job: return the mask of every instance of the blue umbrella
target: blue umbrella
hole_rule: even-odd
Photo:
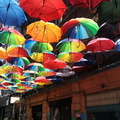
[[[91,66],[95,64],[97,62],[94,60],[89,60],[82,58],[80,61],[76,62],[74,62],[73,66]]]
[[[0,0],[0,22],[5,25],[14,26],[18,27],[22,25],[26,20],[27,22],[27,19],[24,12],[21,7],[20,7],[16,1],[12,0]]]

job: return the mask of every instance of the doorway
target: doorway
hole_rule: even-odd
[[[67,99],[62,99],[50,102],[49,104],[50,108],[50,120],[70,120],[71,118],[71,98],[65,98]]]
[[[33,120],[42,120],[42,105],[37,105],[39,106],[33,106],[32,109],[32,114]]]

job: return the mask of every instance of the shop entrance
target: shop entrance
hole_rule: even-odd
[[[39,106],[33,106],[32,109],[32,114],[33,120],[42,120],[42,105],[37,105]]]
[[[50,108],[50,117],[51,119],[49,120],[70,120],[71,118],[71,98],[65,98],[67,99],[62,99],[50,102],[49,104]]]

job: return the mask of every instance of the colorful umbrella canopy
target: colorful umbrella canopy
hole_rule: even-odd
[[[4,27],[0,29],[2,31],[7,31],[12,32],[19,35],[23,37],[23,36],[18,30],[8,27]]]
[[[24,47],[33,53],[34,52],[49,52],[53,50],[53,48],[51,44],[47,43],[39,42],[32,40],[28,40],[24,43]]]
[[[17,79],[11,79],[10,81],[13,83],[18,84],[16,83],[21,83],[21,80]]]
[[[120,13],[120,9],[119,4],[120,6],[120,1],[118,0],[110,0],[110,2],[106,2],[106,1],[100,4],[98,8],[97,7],[98,19],[99,17],[98,22],[100,25],[104,23],[105,22],[114,23],[115,22],[119,22]]]
[[[40,71],[44,71],[45,68],[44,67],[41,63],[31,63],[24,68],[26,70],[37,71],[35,72]]]
[[[30,16],[35,18],[39,18],[39,19],[44,21],[46,22],[58,19],[60,19],[64,13],[67,7],[66,6],[62,0],[57,0],[59,1],[53,0],[38,0],[40,1],[36,0],[32,1],[34,0],[20,0],[20,5],[26,13]]]
[[[77,39],[64,39],[59,42],[58,43],[56,46],[57,47],[59,51],[64,52],[79,52],[83,50],[85,50],[85,44],[81,41]]]
[[[46,68],[53,70],[62,68],[66,67],[66,62],[62,61],[58,59],[51,60],[49,59],[43,63],[43,66]]]
[[[5,86],[0,85],[0,90],[9,90],[9,88]]]
[[[49,59],[53,60],[57,58],[56,57],[54,53],[50,52],[46,52],[44,53],[34,53],[31,55],[30,56],[31,59],[38,62],[44,62]]]
[[[32,67],[31,68],[30,67],[27,69],[30,69],[28,70],[23,71],[23,76],[28,77],[30,77],[31,80],[36,79],[34,78],[39,76],[37,70],[36,72]],[[31,71],[32,68],[33,70],[32,72],[32,69]]]
[[[97,34],[97,32],[99,29],[99,27],[97,23],[91,19],[87,18],[75,18],[73,19],[72,19],[68,21],[64,24],[63,24],[61,28],[63,32],[64,37],[66,38],[81,39],[86,39],[91,37]]]
[[[87,51],[98,52],[112,50],[114,48],[115,44],[113,41],[107,38],[99,38],[91,40],[86,46],[86,49]]]
[[[79,61],[82,57],[83,59],[83,55],[81,53],[73,52],[63,52],[59,54],[58,54],[57,58],[62,61],[69,62],[70,63]]]
[[[16,93],[23,93],[27,91],[24,89],[18,89],[18,88],[13,91]]]
[[[22,80],[22,81],[27,82],[34,83],[35,77],[31,77],[29,74],[28,77],[26,77],[23,79]],[[25,75],[22,76],[26,76],[27,76],[25,72]],[[37,77],[37,76],[36,75],[36,77]]]
[[[12,72],[6,75],[8,78],[15,79],[24,79],[25,77],[20,74],[17,72],[18,73]]]
[[[6,61],[12,64],[12,65],[25,66],[31,63],[30,62],[28,59],[29,58],[23,57],[9,57],[5,60],[8,60]]]
[[[8,72],[23,72],[24,69],[21,67],[20,67],[13,65],[14,66],[7,65],[3,65],[2,68]]]
[[[3,47],[0,47],[0,59],[7,59],[8,57],[8,55],[6,51]]]
[[[4,31],[0,33],[0,43],[2,43],[12,45],[20,45],[24,43],[26,39],[23,37],[15,33],[7,31]]]
[[[34,22],[27,26],[26,34],[30,35],[35,41],[49,43],[58,42],[62,35],[62,30],[59,28],[61,27],[59,27],[53,23],[47,22],[45,22],[41,20],[42,21],[38,21]]]
[[[2,82],[4,81],[4,78],[0,78],[0,85],[1,83]]]
[[[106,1],[111,1],[109,0],[69,0],[71,4],[76,6],[79,7],[85,7],[90,9],[91,10],[93,8],[97,7],[101,2]]]
[[[15,84],[14,83],[5,81],[1,83],[3,85],[7,87],[7,86],[11,86]]]
[[[27,21],[27,19],[24,12],[21,7],[17,4],[18,3],[13,0],[0,0],[0,12],[1,10],[0,17],[0,22],[5,25],[16,26],[17,26],[17,27],[22,25],[23,23]]]
[[[8,47],[6,51],[7,51],[8,55],[11,57],[28,57],[29,55],[27,51],[25,51],[27,50],[22,47],[12,46],[11,46],[9,47]]]
[[[37,77],[36,78],[34,81],[34,82],[39,83],[46,83],[51,81],[48,79],[45,78],[47,77],[41,76]]]
[[[7,72],[7,70],[6,70],[1,67],[0,68],[0,74],[6,74]]]
[[[42,71],[38,72],[38,75],[41,76],[49,76],[56,75],[56,71],[55,73],[54,71],[49,69],[45,69],[45,71]]]

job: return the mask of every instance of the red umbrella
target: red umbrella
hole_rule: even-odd
[[[49,59],[43,63],[43,65],[44,67],[52,70],[56,69],[60,69],[66,67],[66,62],[62,61],[58,59],[52,60]]]
[[[107,38],[99,38],[92,40],[86,45],[86,49],[87,51],[98,52],[104,51],[111,50],[114,48],[115,44],[113,41]]]
[[[36,78],[34,81],[34,82],[39,83],[46,83],[51,81],[48,79],[45,78],[47,77],[41,76],[37,77]]]
[[[93,8],[97,7],[101,2],[106,1],[111,1],[109,0],[69,0],[71,4],[76,6],[79,7],[85,7],[90,9],[91,10]]]
[[[60,19],[64,13],[67,7],[66,6],[62,0],[56,0],[58,1],[54,0],[20,0],[20,5],[27,14],[31,17],[38,18],[46,22],[48,21],[57,20],[55,19]]]

